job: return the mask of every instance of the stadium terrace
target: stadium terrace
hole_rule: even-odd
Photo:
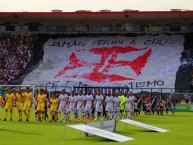
[[[78,12],[80,11],[74,12],[0,12],[0,23],[1,21],[0,27],[1,27],[0,31],[24,32],[48,32],[71,33],[131,33],[177,33],[185,33],[193,31],[193,24],[192,20],[193,15],[193,11],[182,11],[138,11],[116,12]]]

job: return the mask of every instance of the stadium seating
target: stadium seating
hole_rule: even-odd
[[[22,35],[19,33],[13,33],[15,34],[9,33],[1,33],[0,36],[0,80],[0,84],[10,84],[16,77],[20,75],[22,71],[26,69],[26,68],[33,56],[33,52],[32,50],[34,46],[34,42],[36,38],[36,35],[32,34],[28,34]]]

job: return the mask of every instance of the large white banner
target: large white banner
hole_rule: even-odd
[[[175,83],[176,73],[180,65],[181,52],[183,51],[184,35],[161,35],[153,36],[145,35],[147,36],[127,37],[120,36],[104,37],[98,37],[94,38],[90,37],[70,38],[65,38],[49,39],[44,46],[44,54],[43,61],[40,66],[28,75],[24,80],[23,84],[31,84],[44,85],[48,84],[63,85],[77,86],[79,83],[86,84],[90,86],[126,86],[136,88],[173,88]]]
[[[168,130],[160,128],[153,126],[147,124],[132,120],[128,119],[123,119],[125,120],[119,120],[120,122],[124,122],[124,123],[133,125],[145,128],[150,130],[159,132],[163,133],[168,131]]]
[[[133,138],[125,136],[115,133],[100,129],[86,125],[82,124],[77,124],[79,125],[66,125],[69,127],[85,132],[95,135],[105,138],[116,141],[121,142],[130,141],[128,140],[133,140]]]
[[[98,122],[92,122],[86,123],[86,125],[91,126],[97,128],[98,128],[111,132],[115,132],[116,130],[116,120],[107,120],[105,121],[101,118],[102,119]],[[91,136],[91,134],[85,133],[85,136]]]

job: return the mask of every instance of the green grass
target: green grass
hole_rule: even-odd
[[[193,145],[193,136],[192,138],[193,131],[193,113],[189,112],[177,112],[174,116],[170,115],[158,116],[157,115],[151,116],[146,116],[142,114],[141,116],[133,118],[135,120],[162,128],[169,130],[169,132],[163,133],[153,132],[146,129],[131,125],[127,125],[127,129],[125,124],[120,122],[117,123],[117,133],[134,138],[134,140],[125,142],[124,143],[120,143],[99,137],[91,136],[93,137],[84,137],[82,132],[80,136],[80,132],[70,128],[64,126],[70,123],[58,123],[40,122],[32,121],[28,122],[22,121],[24,122],[18,122],[16,110],[14,110],[14,114],[13,121],[9,121],[9,119],[5,122],[1,120],[0,123],[0,145],[44,145],[42,144],[51,145],[84,145],[88,144],[91,145],[95,145],[99,143],[103,145],[109,145],[118,144],[127,145],[125,144],[134,145]],[[0,110],[0,116],[2,120],[4,114],[4,110]],[[72,137],[77,137],[70,139],[63,139],[63,137],[67,138]]]

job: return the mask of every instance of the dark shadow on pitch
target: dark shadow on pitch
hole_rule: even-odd
[[[140,132],[155,132],[159,133],[159,132],[152,130],[137,130]]]
[[[113,142],[111,143],[116,142],[118,141],[107,139],[101,139],[100,142]]]
[[[23,134],[30,135],[40,135],[42,134],[36,133],[26,132],[13,130],[5,129],[0,129],[0,131],[8,132],[15,133]]]

